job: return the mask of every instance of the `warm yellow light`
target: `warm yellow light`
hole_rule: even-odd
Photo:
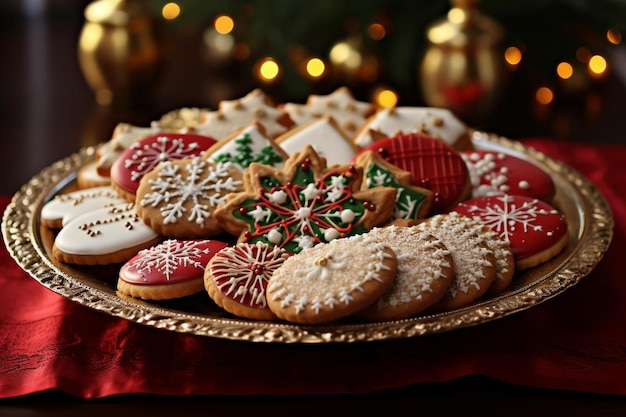
[[[589,70],[592,74],[599,75],[603,74],[607,68],[607,64],[605,58],[599,55],[594,55],[589,59],[588,66]]]
[[[175,2],[171,2],[166,4],[165,4],[162,9],[162,16],[167,20],[173,20],[179,17],[181,10],[180,6],[176,3]]]
[[[522,58],[522,54],[519,48],[515,47],[510,47],[505,50],[505,59],[508,64],[513,65],[517,65],[521,62]]]
[[[617,45],[621,43],[622,37],[621,32],[616,28],[612,28],[607,31],[607,32],[606,36],[608,41],[613,44]]]
[[[466,12],[463,9],[455,7],[455,8],[450,9],[447,16],[449,21],[455,24],[462,24],[467,18]]]
[[[390,108],[396,106],[398,99],[397,95],[394,91],[387,89],[381,89],[376,92],[374,99],[377,105],[384,108]]]
[[[229,16],[225,15],[219,15],[214,21],[214,27],[217,32],[221,34],[227,34],[232,31],[234,27],[234,23],[233,19]]]
[[[573,74],[573,68],[571,64],[567,62],[562,62],[557,65],[557,67],[556,71],[558,76],[563,79],[569,79]]]
[[[277,62],[272,58],[269,57],[262,60],[258,68],[258,74],[261,79],[267,81],[271,81],[275,80],[278,76],[280,72],[280,68]]]
[[[548,104],[552,102],[554,98],[554,95],[551,89],[547,87],[541,87],[536,90],[535,96],[536,100],[541,104]]]
[[[324,73],[326,67],[324,63],[321,59],[317,58],[312,58],[307,61],[306,66],[306,71],[308,75],[315,78],[321,77]]]
[[[360,67],[362,63],[362,55],[347,42],[341,42],[334,45],[329,54],[329,57],[333,63],[352,69],[356,69]]]
[[[378,23],[374,23],[370,25],[369,25],[367,30],[368,34],[369,37],[374,40],[380,40],[384,38],[386,34],[386,31],[383,25]]]

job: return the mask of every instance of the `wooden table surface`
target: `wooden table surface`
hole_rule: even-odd
[[[197,44],[183,38],[164,74],[151,104],[140,108],[110,108],[98,106],[80,71],[76,56],[76,44],[82,21],[82,7],[69,7],[44,16],[27,17],[6,6],[0,6],[0,49],[3,61],[0,67],[0,194],[12,194],[41,169],[83,147],[108,140],[115,125],[122,121],[144,126],[170,109],[190,106],[213,107],[230,92],[245,92],[251,86],[224,75],[212,75],[204,65],[180,65],[197,57]],[[367,410],[369,416],[405,408],[411,413],[420,413],[424,410],[437,410],[437,415],[457,415],[461,412],[472,414],[487,410],[492,415],[564,415],[571,416],[626,415],[626,402],[622,397],[544,390],[511,385],[479,377],[468,377],[447,383],[422,385],[358,396],[308,397],[197,397],[173,398],[144,395],[132,395],[93,400],[81,400],[59,392],[48,392],[0,401],[0,416],[91,416],[248,415],[260,411],[274,415],[318,415],[328,410],[338,411]],[[512,89],[505,102],[480,128],[513,138],[533,136],[615,143],[626,142],[626,123],[623,116],[626,105],[626,87],[617,74],[613,74],[598,91],[602,106],[590,116],[579,99],[561,104],[550,119],[539,121],[535,119],[527,97],[528,87],[521,82]]]

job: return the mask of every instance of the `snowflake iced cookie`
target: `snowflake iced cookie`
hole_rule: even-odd
[[[282,168],[285,161],[288,157],[287,153],[272,139],[265,134],[265,130],[261,124],[255,121],[246,127],[237,131],[233,134],[222,139],[212,146],[204,153],[203,158],[215,162],[229,162],[233,164],[242,171],[245,171],[252,162],[260,163],[278,168]]]
[[[267,285],[272,275],[284,262],[291,254],[275,246],[270,246],[261,242],[255,244],[241,243],[221,250],[207,264],[204,275],[204,286],[210,297],[214,300],[216,304],[228,312],[237,316],[257,320],[272,320],[276,318],[267,305],[266,292]]]
[[[59,232],[55,238],[52,251],[53,256],[56,260],[66,263],[84,265],[102,265],[125,262],[143,249],[153,246],[161,241],[161,237],[137,216],[134,203],[123,203],[90,211],[75,218],[67,223]]]
[[[223,230],[214,213],[219,206],[225,203],[228,195],[243,190],[242,173],[230,163],[216,163],[195,157],[188,159],[164,162],[141,178],[136,197],[137,213],[146,224],[164,236],[185,239],[204,238],[219,235]]]
[[[214,255],[227,246],[226,243],[214,240],[181,240],[169,239],[150,248],[142,250],[123,265],[120,269],[117,284],[117,289],[120,294],[148,300],[160,300],[178,298],[201,292],[204,288],[203,279],[205,267]]]
[[[374,240],[356,236],[344,239],[339,239],[307,249],[287,259],[281,267],[276,270],[270,279],[267,288],[267,299],[270,310],[280,318],[291,322],[307,324],[316,324],[330,322],[351,316],[375,302],[391,285],[397,273],[397,257],[390,248]]]
[[[231,100],[220,101],[218,110],[204,112],[203,121],[194,127],[195,131],[200,134],[215,138],[219,140],[231,135],[236,131],[244,128],[254,121],[259,122],[264,128],[266,133],[269,137],[274,138],[283,133],[293,126],[294,122],[285,111],[276,107],[268,96],[261,89],[255,89],[242,98]]]
[[[368,119],[354,136],[354,142],[361,147],[366,147],[383,138],[404,134],[416,133],[438,139],[458,151],[473,149],[468,127],[448,109],[425,107],[392,107],[381,109]]]
[[[338,238],[362,233],[388,220],[393,212],[396,189],[389,187],[378,187],[361,192],[362,170],[352,165],[327,168],[324,159],[319,157],[312,147],[308,146],[301,152],[291,156],[282,171],[262,164],[252,163],[245,178],[245,191],[231,195],[226,203],[217,209],[215,215],[228,233],[239,237],[239,242],[262,242],[295,253],[321,242],[328,242]]]
[[[546,172],[536,165],[530,162],[514,156],[492,151],[474,150],[459,152],[468,167],[472,186],[472,197],[491,196],[506,194],[522,195],[550,202],[556,191],[553,180]]]
[[[454,211],[474,219],[491,228],[510,244],[515,261],[515,266],[518,271],[530,268],[551,259],[559,253],[567,246],[569,239],[567,223],[564,215],[548,203],[529,197],[513,195],[503,195],[490,197],[480,197],[464,201],[455,207]]]
[[[320,118],[291,129],[276,139],[277,143],[290,155],[301,151],[307,145],[312,146],[317,153],[322,157],[326,159],[328,166],[348,163],[354,156],[358,152],[359,148],[353,144],[349,137],[344,134],[331,116],[324,116]]]
[[[394,220],[417,220],[426,218],[430,210],[434,195],[432,191],[424,188],[415,186],[411,184],[411,173],[407,171],[402,170],[396,166],[386,161],[374,151],[367,151],[360,154],[355,161],[356,165],[363,168],[365,180],[361,185],[361,189],[368,189],[381,186],[397,188],[395,205],[393,215]]]
[[[351,139],[366,120],[370,116],[376,111],[375,106],[371,103],[356,100],[347,87],[340,87],[330,94],[326,95],[310,95],[307,100],[306,104],[289,103],[285,103],[280,106],[286,111],[298,126],[303,125],[327,116],[331,116],[336,122],[338,127],[344,135]]]
[[[397,276],[391,285],[379,299],[368,307],[355,314],[360,318],[373,321],[394,320],[403,319],[418,314],[438,302],[445,294],[454,276],[454,266],[452,255],[443,242],[427,232],[421,231],[415,227],[405,227],[390,226],[374,229],[362,236],[379,242],[390,247],[397,256]]]
[[[111,185],[118,193],[122,197],[131,202],[135,202],[136,192],[141,178],[162,162],[175,160],[186,159],[201,155],[209,148],[216,143],[215,139],[195,134],[167,133],[162,133],[139,140],[121,153],[111,167],[110,173]]]
[[[59,194],[42,206],[40,217],[43,226],[55,229],[61,228],[74,218],[90,211],[126,202],[125,200],[119,197],[114,189],[109,186],[102,186],[93,188],[81,189],[63,194]]]
[[[443,242],[452,255],[454,270],[454,277],[442,299],[433,306],[433,310],[442,311],[464,307],[487,293],[496,276],[496,260],[493,252],[486,241],[486,237],[478,232],[475,228],[468,225],[469,221],[475,224],[471,219],[456,215],[440,214],[429,218],[415,226],[418,230],[432,234]]]
[[[469,197],[471,192],[471,185],[468,170],[459,153],[441,141],[421,134],[406,134],[382,139],[361,151],[357,156],[358,158],[363,152],[372,151],[377,153],[385,160],[403,170],[410,172],[412,176],[412,184],[433,191],[434,197],[431,206],[431,214],[444,213],[459,202]]]

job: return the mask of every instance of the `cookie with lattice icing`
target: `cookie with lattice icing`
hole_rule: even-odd
[[[261,242],[253,244],[242,243],[222,249],[207,264],[204,275],[204,286],[212,300],[219,306],[228,312],[237,316],[257,320],[272,320],[276,317],[269,308],[266,297],[266,290],[269,280],[273,274],[291,254],[275,246],[270,246]]]
[[[245,191],[231,194],[226,203],[218,208],[215,215],[227,232],[238,237],[239,242],[262,242],[284,248],[293,254],[316,244],[365,232],[389,219],[393,211],[396,189],[391,187],[378,187],[360,191],[363,170],[353,165],[346,165],[327,168],[324,159],[320,157],[309,145],[301,152],[293,155],[287,161],[284,169],[278,170],[270,166],[254,163],[250,164],[245,180]]]
[[[390,226],[371,230],[365,236],[390,247],[397,256],[397,274],[395,280],[383,295],[375,302],[368,307],[356,313],[358,317],[372,321],[395,320],[403,319],[418,314],[435,304],[443,297],[452,281],[454,274],[454,263],[451,253],[442,241],[430,233],[421,231],[416,226],[410,227]]]
[[[136,193],[137,213],[146,224],[164,236],[184,239],[203,238],[215,236],[223,232],[222,226],[214,214],[218,207],[226,202],[227,196],[231,193],[236,193],[243,190],[242,172],[230,163],[216,163],[197,157],[186,159],[163,162],[144,176],[141,180]]]
[[[183,240],[169,239],[150,248],[142,250],[120,267],[117,285],[117,289],[120,294],[148,300],[162,300],[179,298],[202,292],[204,287],[203,283],[205,266],[221,249],[228,247],[226,243],[216,240]]]
[[[354,236],[346,239],[338,239],[309,248],[287,259],[274,273],[270,279],[267,288],[267,299],[270,310],[280,318],[291,322],[307,324],[316,324],[330,322],[351,316],[376,301],[392,284],[397,272],[397,257],[390,248],[373,239]]]

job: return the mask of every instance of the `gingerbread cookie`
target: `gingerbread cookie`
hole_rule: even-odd
[[[203,281],[205,266],[217,252],[226,247],[226,243],[214,240],[182,240],[169,239],[155,246],[141,251],[129,260],[120,268],[117,288],[119,293],[138,298],[150,300],[163,300],[183,297],[201,292],[204,287]]]
[[[421,231],[415,227],[407,227],[390,226],[374,229],[362,236],[372,239],[390,247],[397,256],[397,274],[393,283],[381,297],[371,305],[355,314],[360,318],[373,321],[394,320],[404,319],[422,312],[436,303],[444,296],[454,276],[454,267],[452,255],[443,242],[428,232]]]
[[[417,186],[433,191],[434,195],[431,207],[431,214],[446,212],[457,203],[469,197],[471,192],[471,184],[467,167],[459,153],[441,141],[428,136],[417,134],[406,134],[383,139],[366,148],[359,153],[357,157],[368,151],[373,151],[379,154],[385,160],[403,170],[410,172],[412,176],[412,183]]]
[[[267,287],[267,297],[269,308],[280,318],[291,322],[307,324],[316,324],[330,322],[350,316],[372,304],[390,287],[397,273],[397,260],[393,250],[375,240],[356,236],[339,239],[307,249],[287,259],[273,274]]]
[[[91,211],[105,207],[111,206],[124,203],[126,201],[119,197],[114,189],[109,186],[97,187],[79,190],[63,194],[59,194],[42,206],[40,217],[43,226],[55,229],[61,228],[74,218]]]
[[[550,202],[556,191],[553,180],[543,169],[532,163],[517,157],[499,152],[478,150],[464,151],[460,153],[468,168],[472,185],[472,197],[489,196],[507,194],[522,195]]]
[[[85,265],[101,265],[125,262],[143,249],[153,246],[161,241],[161,236],[140,220],[136,213],[134,203],[124,203],[87,212],[73,219],[60,230],[54,241],[52,252],[54,259],[65,263]]]
[[[457,151],[466,150],[473,148],[468,127],[448,109],[428,107],[391,107],[380,110],[366,121],[354,137],[354,142],[361,147],[366,147],[371,145],[379,139],[404,134],[416,133],[427,136],[433,137],[440,140]]]
[[[474,219],[491,228],[510,244],[515,261],[516,270],[524,270],[535,266],[552,258],[562,251],[567,245],[569,238],[567,223],[564,215],[551,205],[540,200],[524,196],[507,195],[488,197],[480,197],[463,202],[455,207],[454,211]]]
[[[328,242],[335,239],[365,232],[390,218],[394,206],[396,189],[389,187],[378,187],[361,192],[362,170],[352,165],[346,165],[327,169],[324,160],[318,156],[312,147],[308,146],[302,151],[289,158],[283,171],[268,166],[254,163],[249,166],[248,175],[244,177],[246,181],[245,191],[232,194],[224,205],[218,208],[215,215],[227,232],[239,237],[240,242],[262,242],[284,248],[293,254],[321,242]]]
[[[231,247],[224,248],[213,257],[206,267],[204,277],[205,289],[218,306],[237,316],[257,320],[272,320],[276,318],[267,305],[266,292],[267,285],[272,275],[284,262],[291,255],[282,249],[270,246],[261,242],[255,244],[241,243]]]
[[[164,162],[148,173],[141,179],[136,195],[137,213],[145,223],[164,236],[189,239],[216,236],[224,231],[214,214],[219,205],[224,204],[229,193],[235,193],[243,190],[242,173],[230,163],[216,163],[195,157],[194,158]]]
[[[183,107],[171,111],[161,116],[157,123],[158,127],[163,131],[185,133],[193,133],[197,125],[201,124],[204,120],[204,114],[210,109],[194,107]]]
[[[487,293],[496,276],[496,260],[493,252],[486,241],[486,237],[477,232],[474,226],[476,223],[471,219],[458,215],[440,214],[429,218],[416,226],[419,230],[432,234],[443,242],[452,255],[454,267],[454,277],[442,299],[434,305],[433,309],[439,311],[460,308],[468,305]]]
[[[118,193],[122,197],[131,202],[135,202],[136,192],[141,178],[152,170],[159,164],[163,162],[190,158],[201,155],[208,149],[216,143],[215,139],[195,134],[169,133],[162,133],[139,140],[121,154],[113,164],[110,171],[111,185]]]
[[[429,213],[434,196],[433,192],[424,188],[415,186],[411,184],[411,173],[400,169],[396,166],[384,160],[380,155],[373,151],[367,151],[360,154],[355,161],[356,165],[363,168],[365,179],[361,186],[362,189],[368,189],[381,186],[397,188],[395,205],[393,213],[393,220],[416,220],[425,218]]]

